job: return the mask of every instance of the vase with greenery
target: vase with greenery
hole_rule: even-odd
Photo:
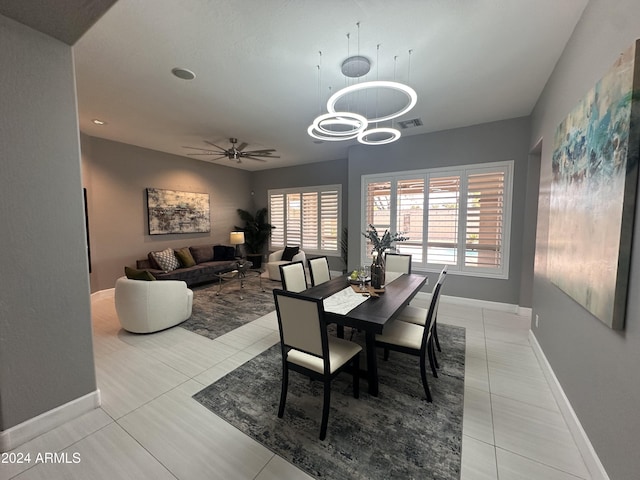
[[[410,239],[404,236],[404,232],[390,233],[387,228],[381,237],[376,228],[371,224],[369,224],[369,229],[361,234],[370,241],[372,245],[373,262],[371,268],[371,283],[374,288],[381,288],[385,282],[384,253],[391,247],[394,242],[402,242]]]
[[[268,209],[265,207],[257,211],[255,215],[248,211],[241,209],[236,209],[241,220],[245,222],[244,226],[235,226],[236,230],[245,232],[245,244],[248,257],[252,257],[251,260],[254,264],[254,268],[260,268],[263,254],[272,231],[275,227],[267,222],[267,218]]]

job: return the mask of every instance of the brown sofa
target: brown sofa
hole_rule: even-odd
[[[234,270],[236,266],[235,251],[234,247],[219,245],[199,245],[173,250],[179,264],[178,268],[167,270],[161,268],[152,254],[158,252],[150,252],[147,258],[136,261],[137,270],[144,270],[150,273],[158,280],[181,280],[186,282],[188,286],[214,281],[218,279],[218,274]]]

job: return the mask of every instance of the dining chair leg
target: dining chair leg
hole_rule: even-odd
[[[384,357],[383,357],[386,362],[389,359],[390,351],[388,348],[384,348]]]
[[[443,351],[441,349],[439,340],[437,332],[437,322],[438,321],[434,322],[432,330],[432,335],[435,341],[436,347],[438,351],[439,352]]]
[[[324,380],[324,398],[322,416],[320,436],[320,440],[324,440],[326,437],[327,428],[330,405],[331,381],[329,380]]]
[[[283,417],[286,400],[288,385],[288,368],[285,363],[283,366],[282,381],[280,401],[278,413],[278,417],[281,418]]]
[[[432,341],[430,340],[427,346],[427,351],[429,363],[432,371],[433,376],[436,378],[438,377],[437,370],[437,361],[435,357],[435,354]]]
[[[359,398],[359,379],[360,377],[359,373],[359,369],[360,361],[359,363],[360,352],[352,359],[353,377],[353,395],[355,399]]]
[[[427,381],[426,364],[427,359],[426,359],[424,355],[420,355],[420,363],[421,377],[426,396],[428,402],[432,403],[432,398],[430,392]]]

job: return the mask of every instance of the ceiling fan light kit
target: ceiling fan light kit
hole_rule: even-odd
[[[375,80],[355,83],[347,86],[331,95],[327,102],[326,108],[328,113],[319,115],[307,129],[308,134],[315,139],[326,141],[343,141],[356,139],[361,143],[367,145],[382,145],[394,142],[400,138],[401,132],[393,127],[393,120],[409,112],[417,103],[417,94],[414,89],[405,84],[399,82],[393,81]],[[367,90],[376,90],[376,112],[371,118],[342,108],[338,111],[338,103],[349,95]],[[353,55],[342,62],[341,69],[344,76],[350,78],[359,78],[369,73],[371,65],[369,59],[360,55]],[[406,104],[393,112],[379,115],[377,111],[379,93],[384,90],[402,93],[406,98]],[[378,123],[392,121],[391,127],[379,127]],[[318,65],[318,83],[320,86],[320,65]],[[409,50],[409,59],[413,51]],[[360,25],[358,21],[358,33]]]

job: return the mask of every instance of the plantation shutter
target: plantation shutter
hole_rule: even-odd
[[[412,262],[416,262],[421,263],[423,253],[422,249],[423,239],[424,217],[424,204],[425,182],[424,178],[416,178],[418,179],[399,180],[397,183],[396,232],[403,232],[405,237],[410,238],[405,242],[395,244],[396,249],[400,252],[412,255]]]
[[[385,229],[389,229],[391,220],[390,215],[391,211],[390,207],[391,199],[391,181],[384,181],[382,182],[371,182],[366,185],[366,196],[365,215],[366,221],[365,230],[369,229],[369,225],[373,225],[381,234]],[[366,255],[370,254],[372,249],[372,245],[370,241],[366,239]]]
[[[458,247],[460,187],[460,175],[438,177],[434,176],[429,178],[427,258],[427,263],[455,265],[458,259]]]
[[[302,239],[301,246],[303,250],[314,250],[318,249],[319,212],[318,205],[318,192],[306,192],[302,194]]]
[[[298,246],[306,252],[316,254],[334,254],[338,253],[341,240],[341,185],[328,185],[324,186],[273,190],[268,190],[270,223],[276,227],[272,232],[270,247],[274,250],[288,246]]]
[[[301,246],[301,220],[302,216],[301,203],[301,194],[286,194],[286,244],[292,246]]]
[[[502,248],[504,232],[505,184],[505,173],[503,171],[472,174],[468,175],[466,227],[466,242],[464,252],[464,260],[465,266],[484,268],[500,268],[502,261]]]
[[[276,228],[272,230],[271,237],[271,247],[285,247],[285,211],[284,194],[280,193],[281,194],[271,194],[269,197],[269,212],[270,218],[269,223]]]
[[[321,212],[320,225],[320,230],[321,234],[320,241],[322,250],[338,250],[338,236],[339,194],[337,190],[329,190],[320,192],[320,208]]]

